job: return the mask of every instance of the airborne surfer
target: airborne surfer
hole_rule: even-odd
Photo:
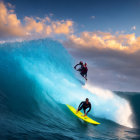
[[[75,65],[74,68],[78,71],[79,71],[82,76],[87,80],[87,71],[88,73],[87,63],[83,64],[83,62],[81,60],[80,63]],[[78,69],[75,68],[79,65],[82,66]]]
[[[88,98],[86,98],[86,100],[81,102],[78,108],[76,113],[78,113],[78,110],[79,112],[82,108],[84,111],[84,116],[87,116],[87,114],[91,109],[91,103],[90,103]],[[86,109],[89,108],[89,110],[87,112]]]

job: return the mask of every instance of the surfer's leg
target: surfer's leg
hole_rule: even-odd
[[[79,73],[82,74],[80,75],[84,77],[84,74],[83,73]]]
[[[83,107],[84,113],[85,114],[86,113],[86,109],[84,108]]]

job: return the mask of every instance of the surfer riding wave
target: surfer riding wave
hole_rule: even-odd
[[[91,103],[90,103],[88,98],[86,98],[86,100],[81,102],[78,108],[76,113],[78,113],[78,110],[79,112],[82,108],[84,111],[84,116],[87,116],[88,112],[90,112],[91,108]],[[87,112],[86,109],[89,108],[89,110]]]

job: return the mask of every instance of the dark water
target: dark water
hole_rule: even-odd
[[[72,68],[73,66],[73,59],[63,47],[62,45],[57,42],[48,39],[40,40],[26,42],[1,44],[0,47],[0,139],[18,140],[21,139],[46,139],[53,140],[58,139],[75,140],[84,139],[88,140],[93,139],[97,140],[112,139],[140,139],[140,123],[139,119],[140,115],[140,93],[116,92],[107,92],[104,90],[97,92],[98,94],[91,92],[89,88],[82,88],[82,85],[77,78]],[[69,104],[75,107],[88,96],[93,106],[93,110],[89,113],[90,117],[101,123],[101,125],[95,126],[84,122],[80,120],[69,111],[65,104]],[[105,91],[107,99],[102,96]]]

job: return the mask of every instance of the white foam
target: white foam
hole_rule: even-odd
[[[123,98],[122,98],[118,96],[114,93],[112,91],[100,88],[95,86],[88,83],[88,84],[82,87],[88,90],[91,93],[97,96],[95,98],[96,102],[95,104],[96,108],[98,108],[95,113],[97,116],[102,118],[103,117],[110,120],[114,121],[120,124],[128,127],[133,128],[134,126],[131,120],[130,119],[132,115],[132,111],[129,102]]]

